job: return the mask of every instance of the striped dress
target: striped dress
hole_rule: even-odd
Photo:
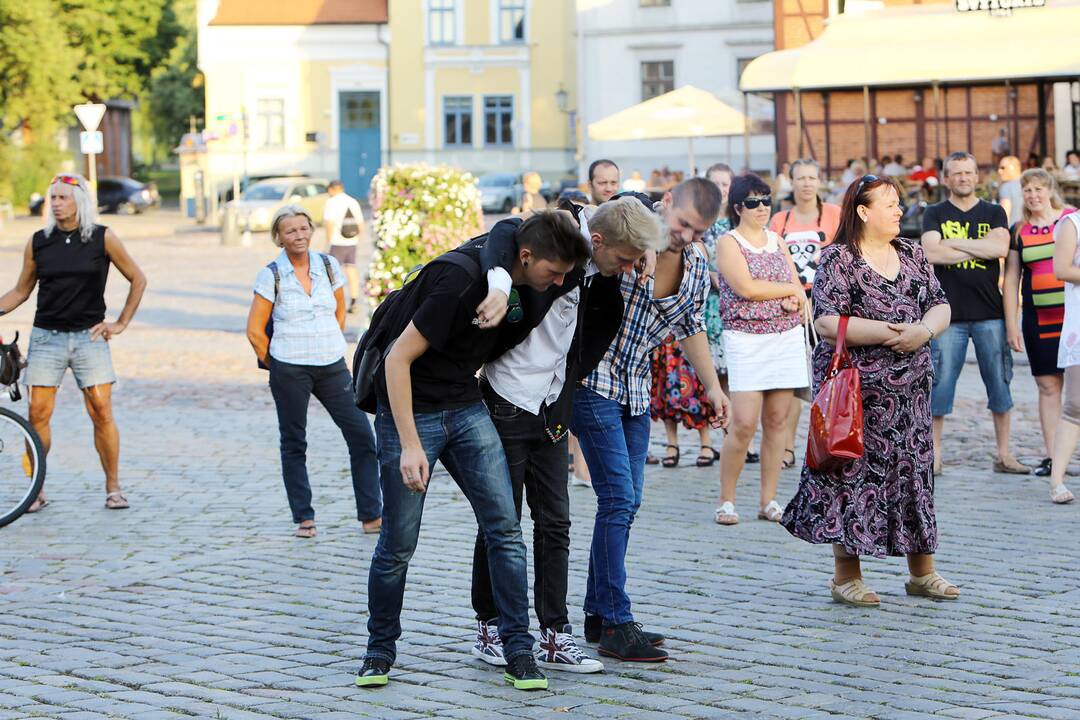
[[[1053,270],[1054,237],[1053,232],[1056,221],[1048,226],[1038,226],[1023,222],[1014,225],[1012,250],[1019,252],[1021,264],[1022,332],[1033,376],[1061,374],[1057,364],[1059,342],[1064,318],[1064,283],[1056,279]],[[1068,209],[1062,213],[1061,217],[1074,210]]]

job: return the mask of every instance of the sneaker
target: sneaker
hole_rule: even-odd
[[[537,663],[541,668],[576,673],[590,673],[601,672],[604,668],[602,663],[586,655],[577,645],[572,634],[571,625],[565,625],[561,632],[553,629],[541,629],[539,644],[539,648],[536,654]]]
[[[1047,477],[1051,475],[1052,469],[1052,462],[1051,458],[1044,458],[1036,468],[1034,471],[1034,475],[1041,477]]]
[[[380,658],[367,657],[362,667],[356,676],[355,684],[360,687],[379,687],[388,685],[388,677],[391,665],[386,661]]]
[[[587,643],[594,644],[600,642],[603,629],[603,622],[601,616],[586,614],[585,617],[584,629],[585,639]],[[640,623],[636,623],[638,629],[642,631],[645,637],[653,647],[662,645],[665,640],[664,636],[658,633],[644,631]]]
[[[474,656],[493,666],[507,666],[502,643],[495,621],[477,621],[477,638],[471,651]]]
[[[579,477],[575,474],[571,475],[570,483],[571,487],[587,487],[591,488],[592,486],[590,481]]]
[[[537,666],[535,657],[530,653],[515,656],[507,665],[507,669],[504,674],[504,679],[518,690],[548,690],[548,680]]]
[[[652,645],[646,637],[639,623],[629,622],[619,625],[609,626],[605,625],[599,645],[598,652],[602,655],[629,662],[661,662],[668,659],[668,654]]]

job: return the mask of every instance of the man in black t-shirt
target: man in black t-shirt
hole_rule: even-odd
[[[973,342],[994,423],[997,453],[993,466],[995,472],[1026,474],[1031,470],[1014,459],[1009,449],[1011,397],[1009,386],[1012,376],[1012,356],[1006,341],[1003,300],[999,287],[1000,261],[1009,251],[1008,220],[1002,208],[978,199],[974,193],[978,180],[978,168],[975,158],[968,153],[958,152],[950,155],[944,164],[944,183],[949,191],[949,199],[927,208],[923,221],[923,246],[952,308],[952,324],[931,344],[934,366],[934,378],[931,401],[935,446],[934,472],[941,473],[944,417],[951,413],[957,380],[965,362],[969,338]]]
[[[370,565],[368,582],[369,636],[365,662],[355,682],[362,687],[385,685],[394,662],[408,565],[417,543],[431,466],[440,461],[470,502],[487,546],[495,601],[507,664],[505,679],[520,690],[547,689],[547,680],[537,667],[529,627],[529,609],[526,556],[503,447],[482,399],[476,373],[493,352],[500,337],[497,327],[482,327],[474,311],[487,294],[487,280],[453,262],[438,262],[421,273],[414,295],[422,299],[410,322],[394,342],[377,380],[378,394],[376,428],[384,507],[382,530]],[[589,247],[566,212],[543,212],[528,219],[517,231],[518,252],[510,273],[513,283],[522,289],[511,292],[505,323],[528,323],[533,315],[520,302],[527,289],[542,293],[589,259]],[[478,257],[479,247],[473,244],[454,251]]]

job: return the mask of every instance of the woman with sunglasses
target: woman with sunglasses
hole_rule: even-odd
[[[850,318],[846,338],[853,365],[859,372],[862,393],[864,456],[831,470],[812,470],[804,465],[798,491],[784,512],[782,524],[794,536],[813,544],[832,544],[834,566],[831,591],[834,601],[860,607],[879,607],[880,599],[863,581],[859,556],[906,556],[910,575],[905,587],[907,594],[954,601],[960,591],[935,571],[934,556],[938,537],[934,506],[933,444],[930,399],[933,370],[929,341],[948,328],[952,310],[919,242],[898,237],[902,213],[899,187],[894,179],[865,175],[845,193],[839,230],[832,245],[824,250],[814,284],[815,326],[822,337],[814,352],[814,386],[820,387],[831,361],[841,316]]]
[[[57,175],[50,184],[44,207],[45,228],[35,233],[25,250],[22,270],[15,288],[0,297],[0,315],[10,312],[26,301],[37,285],[37,306],[29,350],[26,383],[30,388],[30,420],[48,452],[51,443],[50,422],[55,406],[56,394],[66,371],[70,366],[94,427],[94,441],[105,475],[107,509],[125,509],[129,507],[118,480],[119,436],[112,412],[111,389],[116,380],[108,342],[126,329],[137,309],[146,286],[146,277],[111,229],[95,223],[96,212],[86,180],[77,175]],[[104,292],[111,264],[130,282],[128,297],[117,321],[106,322]],[[49,504],[43,490],[26,512],[37,512]]]
[[[774,499],[786,442],[784,429],[795,389],[809,384],[802,322],[807,297],[787,247],[777,234],[767,229],[772,201],[769,185],[756,175],[749,174],[734,179],[728,195],[729,215],[737,226],[717,242],[717,255],[720,278],[719,289],[724,327],[723,338],[732,406],[732,429],[721,450],[721,494],[714,518],[717,524],[734,525],[740,520],[735,508],[736,485],[746,460],[746,453],[760,419],[762,432],[759,519],[778,522],[783,511]]]

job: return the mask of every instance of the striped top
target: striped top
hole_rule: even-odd
[[[1055,277],[1053,270],[1054,236],[1053,231],[1056,221],[1048,226],[1038,226],[1022,222],[1014,226],[1013,250],[1018,251],[1021,262],[1021,288],[1023,308],[1023,323],[1027,332],[1037,331],[1039,339],[1060,338],[1064,312],[1064,283]],[[1075,210],[1066,208],[1059,218]]]

